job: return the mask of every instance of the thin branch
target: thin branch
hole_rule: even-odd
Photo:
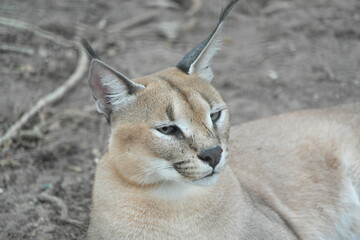
[[[39,200],[48,202],[52,204],[58,208],[59,210],[60,208],[60,216],[59,220],[62,222],[74,225],[77,227],[83,227],[83,223],[77,220],[73,219],[68,216],[68,210],[67,206],[62,199],[59,198],[55,196],[50,195],[45,192],[44,192],[39,195]]]
[[[88,57],[82,49],[81,44],[76,42],[75,45],[78,49],[80,55],[75,72],[67,79],[65,83],[64,83],[54,91],[38,100],[36,104],[28,111],[16,122],[8,129],[4,136],[0,137],[0,147],[8,140],[16,136],[18,132],[28,121],[32,117],[36,114],[45,106],[51,104],[60,99],[81,80],[83,76],[87,70],[88,64]]]
[[[158,14],[158,12],[151,12],[144,15],[134,17],[116,24],[112,25],[107,28],[107,31],[110,33],[118,33],[124,30],[134,26],[138,25],[142,23],[146,23],[155,18]]]
[[[202,7],[202,0],[190,0],[191,4],[189,8],[186,13],[187,16],[191,17],[195,15]]]
[[[146,1],[145,3],[146,7],[163,8],[173,9],[177,10],[181,10],[181,6],[177,3],[173,1],[165,0],[158,0],[154,1]]]
[[[2,25],[15,28],[33,32],[34,33],[46,39],[53,41],[58,44],[63,46],[70,47],[74,45],[74,41],[68,40],[61,37],[51,32],[45,30],[33,25],[17,20],[4,17],[0,17],[0,25]]]
[[[44,136],[40,130],[36,128],[35,129],[29,130],[23,130],[19,132],[19,135],[23,138],[31,138],[40,139],[44,137]]]
[[[30,132],[28,133],[33,133],[33,132],[42,134],[45,128],[54,123],[57,121],[61,121],[65,119],[75,119],[77,118],[83,120],[85,117],[89,120],[95,120],[99,119],[95,116],[97,115],[90,114],[90,112],[95,112],[96,108],[92,105],[87,105],[80,108],[70,108],[65,110],[61,112],[58,110],[47,108],[47,112],[54,114],[50,118],[43,121],[33,126],[31,130],[27,130],[25,130],[25,134],[28,131]],[[20,134],[21,135],[24,131],[21,131]]]
[[[4,44],[0,45],[0,51],[9,52],[11,52],[10,51],[19,53],[29,55],[33,55],[35,51],[34,50],[34,49],[29,47],[16,45],[15,45]]]

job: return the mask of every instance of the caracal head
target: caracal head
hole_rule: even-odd
[[[229,112],[226,105],[218,93],[211,84],[213,76],[210,63],[219,47],[219,35],[224,19],[236,1],[232,0],[222,11],[218,24],[212,33],[185,56],[176,67],[169,68],[153,74],[131,80],[99,59],[86,41],[82,42],[91,59],[91,66],[89,78],[89,84],[99,112],[105,115],[111,127],[111,133],[108,152],[109,159],[119,175],[128,182],[141,186],[159,185],[169,183],[191,184],[205,186],[214,184],[227,161],[227,148],[229,132]]]

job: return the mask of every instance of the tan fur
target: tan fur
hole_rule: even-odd
[[[360,104],[322,110],[311,110],[286,114],[233,127],[230,136],[228,154],[229,116],[228,110],[223,110],[224,120],[221,126],[215,127],[208,121],[209,103],[227,107],[211,84],[201,79],[195,74],[188,75],[175,68],[169,68],[154,74],[133,80],[145,86],[144,90],[136,94],[136,101],[111,115],[112,129],[108,152],[104,155],[97,167],[93,195],[91,222],[88,233],[89,239],[145,239],[149,240],[174,239],[320,239],[360,239]],[[205,187],[197,185],[196,181],[204,175],[205,164],[196,157],[199,150],[220,144],[228,158],[221,159],[225,167],[220,168],[221,173],[216,183]],[[167,110],[171,104],[175,120],[187,127],[188,136],[171,139],[162,138],[154,129],[154,124],[168,120]],[[176,181],[158,176],[156,170],[148,174],[155,161],[167,161],[171,166],[183,160],[188,162]]]

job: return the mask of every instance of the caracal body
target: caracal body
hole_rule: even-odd
[[[360,239],[360,104],[355,104],[344,107],[320,110],[310,110],[285,114],[232,127],[229,142],[229,161],[214,185],[206,187],[189,185],[183,185],[179,183],[163,183],[159,186],[140,186],[130,183],[120,175],[107,152],[98,164],[94,186],[92,219],[89,234],[94,239],[228,239],[354,239]],[[120,145],[129,146],[117,140],[113,150],[111,145],[109,151],[114,151],[121,161]],[[161,73],[176,71],[171,69]]]
[[[218,48],[217,39],[224,19],[236,1],[232,0],[223,10],[217,26],[211,35],[186,55],[176,67],[166,69],[150,75],[131,80],[99,59],[89,45],[84,41],[85,48],[92,59],[89,80],[97,110],[107,118],[111,128],[108,150],[97,165],[93,194],[93,202],[88,236],[89,240],[181,240],[238,240],[242,239],[259,240],[303,239],[310,240],[360,240],[360,104],[321,110],[310,110],[291,113],[248,123],[230,128],[229,110],[217,91],[210,83],[213,77],[209,63]]]

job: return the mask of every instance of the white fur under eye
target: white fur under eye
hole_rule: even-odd
[[[167,135],[160,132],[155,128],[154,127],[151,131],[156,137],[168,140],[170,140],[174,138],[175,137],[171,135]]]
[[[223,126],[224,122],[226,119],[227,115],[227,111],[229,110],[226,109],[224,109],[220,111],[220,115],[219,118],[213,123],[218,127],[219,127]]]

